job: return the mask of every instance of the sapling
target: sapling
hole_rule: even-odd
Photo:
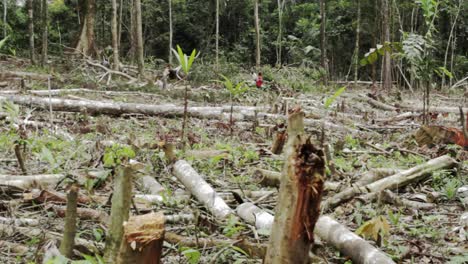
[[[234,84],[229,78],[221,74],[220,75],[224,80],[225,81],[219,80],[216,81],[222,83],[229,92],[230,94],[230,101],[231,105],[230,114],[230,133],[232,137],[233,131],[233,112],[234,100],[238,98],[238,97],[246,92],[249,88],[244,82],[240,82],[235,85]]]
[[[195,59],[198,57],[196,49],[193,50],[190,56],[186,55],[188,54],[183,53],[182,49],[178,44],[177,46],[177,50],[173,49],[172,50],[178,60],[181,67],[181,68],[185,74],[182,79],[185,85],[184,102],[184,114],[182,128],[182,133],[181,137],[182,143],[182,148],[184,151],[185,147],[185,130],[187,125],[186,124],[188,117],[188,83],[187,81],[190,70]]]

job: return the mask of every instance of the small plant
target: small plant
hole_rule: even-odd
[[[106,167],[114,167],[118,165],[121,165],[122,161],[127,160],[128,160],[135,157],[135,153],[130,147],[118,145],[119,144],[115,144],[111,147],[106,149],[106,151],[103,158],[105,168]]]
[[[187,247],[181,247],[180,249],[181,253],[185,256],[190,264],[197,264],[200,262],[201,254],[197,249],[195,249]]]
[[[399,211],[395,213],[394,214],[392,210],[388,210],[388,216],[392,224],[396,226],[399,224],[401,216],[401,212]]]
[[[224,227],[223,232],[228,238],[232,237],[236,234],[241,232],[244,228],[243,226],[239,225],[238,219],[234,216],[231,216],[228,220],[228,222],[226,226]]]
[[[249,87],[243,82],[240,82],[235,85],[234,84],[229,78],[223,75],[219,75],[224,79],[223,81],[219,80],[217,80],[217,82],[222,83],[229,92],[230,94],[231,107],[230,112],[230,131],[232,137],[233,131],[233,112],[234,100],[238,98],[241,95],[248,91]]]
[[[185,132],[187,124],[188,114],[188,88],[187,79],[195,59],[198,55],[196,49],[193,50],[190,56],[187,56],[187,54],[183,53],[182,49],[178,44],[177,46],[177,50],[173,49],[172,50],[179,62],[181,68],[185,74],[183,80],[185,84],[184,103],[184,114],[182,128],[182,133],[181,137],[183,146],[183,151],[185,148]]]
[[[361,235],[366,238],[369,238],[377,242],[378,245],[382,245],[382,243],[385,239],[385,237],[389,234],[390,228],[386,218],[383,216],[378,216],[366,222],[360,227],[356,230],[356,234]]]
[[[448,200],[452,200],[455,197],[457,190],[461,185],[460,181],[457,179],[449,179],[445,185],[443,189],[443,193],[444,193]]]

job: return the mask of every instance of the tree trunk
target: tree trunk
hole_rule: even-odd
[[[120,0],[119,4],[119,8],[118,25],[118,33],[117,31],[118,40],[117,42],[120,49],[121,46],[121,41],[123,17],[123,0]],[[119,51],[120,55],[121,53],[119,49]]]
[[[311,244],[313,243],[313,235],[315,224],[319,217],[320,211],[320,203],[322,195],[325,170],[324,155],[322,150],[316,149],[304,135],[304,125],[303,120],[304,112],[297,110],[288,118],[288,142],[285,151],[286,160],[284,165],[283,172],[277,205],[275,209],[275,217],[273,225],[269,244],[265,258],[263,263],[308,263],[308,256]]]
[[[130,48],[128,54],[130,58],[132,65],[135,61],[136,53],[136,45],[137,47],[136,38],[136,16],[134,0],[130,0],[130,27],[129,32]]]
[[[34,25],[33,6],[33,0],[28,0],[27,4],[28,6],[28,24],[29,38],[30,58],[31,64],[35,65],[36,64],[35,53],[34,31]]]
[[[169,10],[169,51],[168,49],[169,55],[169,63],[172,67],[172,58],[173,38],[173,29],[172,12],[172,0],[168,0]]]
[[[96,0],[86,0],[85,7],[85,11],[84,18],[81,29],[79,39],[76,45],[75,50],[79,53],[85,56],[97,56],[97,50],[95,44],[95,29],[96,7]]]
[[[220,3],[218,2],[221,0],[216,0],[216,37],[215,35],[216,43],[216,71],[219,71],[219,20],[220,6],[219,8]]]
[[[60,253],[66,257],[71,258],[73,255],[73,250],[76,231],[77,216],[77,212],[78,194],[79,189],[77,185],[72,185],[69,192],[67,196],[67,204],[65,221],[64,232],[63,238],[60,247]]]
[[[384,67],[383,72],[383,89],[387,91],[390,91],[392,87],[392,75],[391,56],[391,52],[389,51],[385,51],[383,66]],[[389,0],[382,0],[383,23],[384,43],[389,45],[390,41],[390,15]]]
[[[355,49],[354,54],[355,54],[354,65],[354,85],[356,88],[358,79],[359,63],[359,53],[360,33],[360,29],[361,11],[361,7],[360,0],[357,0],[357,12],[356,31]]]
[[[124,229],[123,228],[123,223],[129,219],[130,204],[132,197],[132,192],[133,170],[130,166],[122,167],[117,168],[114,183],[114,190],[112,198],[112,203],[110,220],[111,220],[106,240],[106,246],[104,256],[106,263],[115,263],[119,250],[122,241]]]
[[[41,13],[42,19],[42,45],[41,62],[41,66],[43,67],[47,64],[48,56],[48,4],[47,0],[42,0],[42,15]]]
[[[258,1],[260,0],[255,0],[254,11],[255,26],[256,40],[256,64],[257,70],[260,66],[261,64],[261,51],[260,34],[260,30],[259,11],[259,5]]]
[[[136,27],[136,42],[137,46],[138,64],[138,71],[141,79],[142,78],[144,77],[144,57],[143,42],[142,21],[141,4],[141,0],[134,0],[135,17]]]
[[[118,69],[119,71],[119,44],[118,39],[119,41],[118,32],[118,17],[117,0],[112,0],[112,20],[111,24],[112,38],[113,56],[113,60],[112,69],[117,71]]]
[[[280,67],[282,63],[282,42],[283,18],[283,13],[285,2],[285,0],[279,0],[277,1],[278,7],[278,28],[277,47],[277,61],[276,63],[277,67]]]
[[[328,76],[329,72],[328,65],[327,51],[326,30],[326,0],[320,0],[320,14],[321,18],[320,31],[320,37],[321,59],[321,65],[325,73],[324,72],[323,81],[326,86],[328,83]]]
[[[7,34],[7,0],[4,0],[3,3],[4,10],[3,15],[3,38],[6,38]]]

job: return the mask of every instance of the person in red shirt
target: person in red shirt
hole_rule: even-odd
[[[259,72],[256,79],[256,86],[257,88],[261,88],[263,83],[263,77],[261,72]]]

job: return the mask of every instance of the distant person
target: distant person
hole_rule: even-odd
[[[261,72],[259,72],[257,76],[255,82],[256,80],[256,87],[258,88],[262,88],[263,81],[263,77]]]

